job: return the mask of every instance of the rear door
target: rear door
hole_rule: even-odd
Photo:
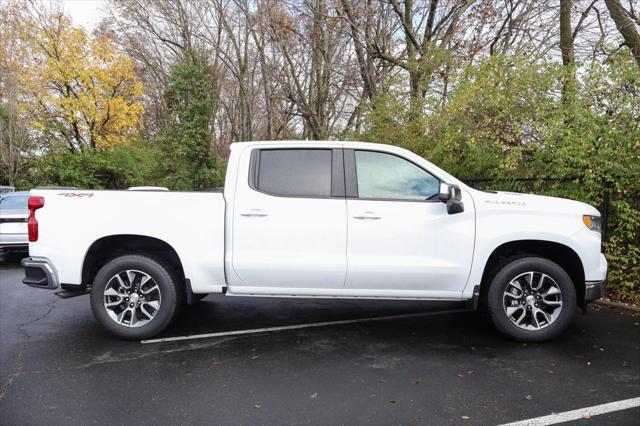
[[[261,293],[260,287],[266,292],[268,287],[283,289],[316,288],[343,288],[346,274],[346,201],[344,195],[344,179],[342,150],[338,148],[297,148],[256,148],[244,154],[251,155],[248,173],[250,179],[242,178],[242,167],[239,171],[233,210],[232,256],[233,269],[239,280],[230,279],[230,289],[238,291],[241,286],[255,288],[250,292]]]

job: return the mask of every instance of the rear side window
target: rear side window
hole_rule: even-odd
[[[0,199],[0,209],[5,210],[27,210],[27,206],[28,196],[6,196]]]
[[[257,178],[254,184],[258,190],[270,194],[284,196],[331,197],[332,150],[328,149],[275,149],[273,150],[260,150],[257,166]]]

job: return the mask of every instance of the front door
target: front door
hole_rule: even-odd
[[[347,257],[348,261],[346,287],[353,289],[384,290],[400,296],[414,297],[459,298],[469,275],[473,251],[475,226],[473,204],[463,191],[464,212],[448,215],[446,205],[438,200],[440,180],[413,162],[394,154],[379,151],[359,150],[352,151],[346,150],[345,155],[345,170],[347,179],[355,180],[355,184],[347,185],[347,214],[348,226]]]

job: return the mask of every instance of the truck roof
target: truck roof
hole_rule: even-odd
[[[240,150],[256,146],[274,146],[289,147],[311,146],[315,145],[319,147],[348,148],[377,150],[381,150],[399,155],[411,159],[417,159],[426,160],[414,153],[398,146],[379,143],[352,141],[318,140],[273,140],[271,141],[257,141],[237,142],[230,145],[230,150],[240,149]],[[437,166],[431,163],[432,169],[436,169],[441,178],[450,183],[454,183],[467,187],[464,183]]]

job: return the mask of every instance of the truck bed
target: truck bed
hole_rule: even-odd
[[[166,242],[178,255],[194,293],[221,292],[224,285],[224,226],[225,204],[223,194],[219,192],[184,192],[40,189],[31,191],[31,195],[44,197],[45,205],[35,213],[39,224],[39,240],[30,244],[30,257],[47,256],[56,267],[56,273],[60,283],[68,285],[82,285],[82,270],[85,257],[93,245],[99,243],[102,238],[123,235],[157,239]]]

